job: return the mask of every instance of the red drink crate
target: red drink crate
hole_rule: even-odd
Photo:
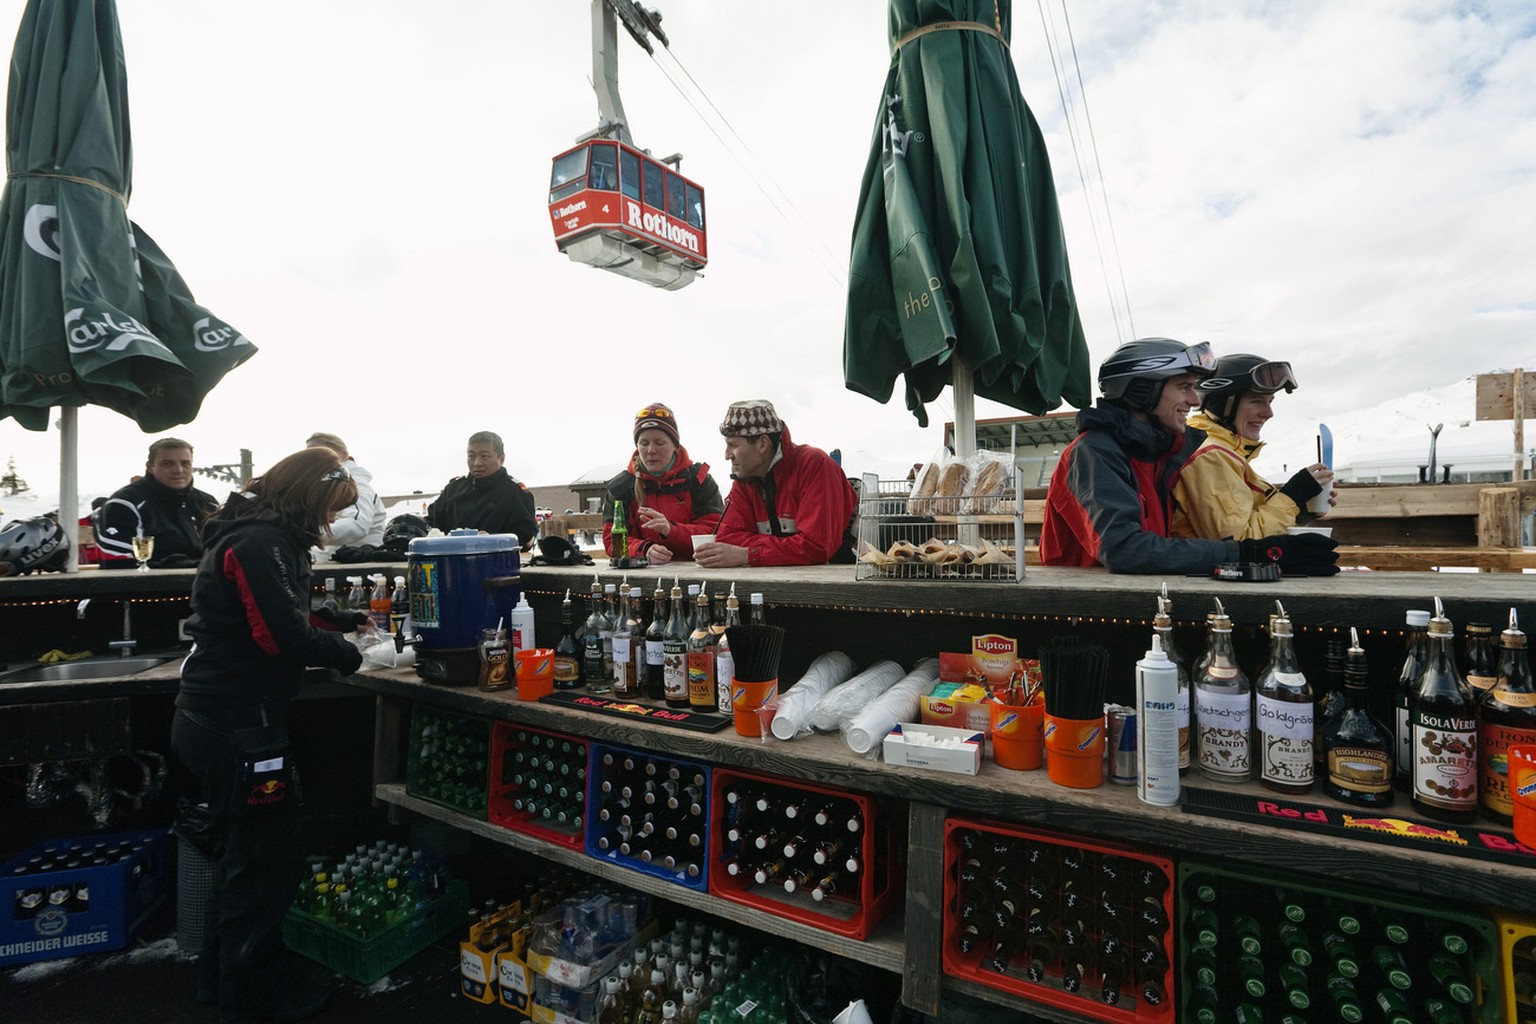
[[[837,934],[866,939],[888,910],[900,875],[898,849],[892,837],[891,817],[876,798],[819,786],[716,768],[711,797],[711,843],[716,853],[709,873],[711,894]]]
[[[1066,1010],[1088,1019],[1115,1022],[1166,1022],[1174,1020],[1173,975],[1173,866],[1171,861],[1112,844],[1027,830],[1003,823],[950,818],[946,823],[942,962],[945,973]]]
[[[453,713],[418,703],[412,713],[408,745],[406,789],[409,794],[450,808],[471,817],[485,820],[486,813],[491,720]]]
[[[173,891],[174,850],[165,829],[152,830],[39,842],[0,867],[7,909],[0,913],[0,967],[122,948],[146,919]]]
[[[1499,968],[1499,934],[1486,914],[1372,890],[1315,884],[1306,878],[1185,861],[1179,865],[1179,966],[1181,1020],[1205,1024],[1224,1024],[1256,1009],[1268,1021],[1288,1011],[1316,1021],[1381,1022],[1406,1019],[1418,1022],[1460,1021],[1464,1024],[1503,1024],[1505,1003]]]
[[[702,763],[594,743],[590,745],[586,805],[588,809],[585,847],[587,855],[701,891],[706,891],[709,856],[708,808],[710,767]]]
[[[1526,915],[1510,914],[1495,908],[1494,917],[1501,939],[1501,976],[1508,1024],[1516,1024],[1536,1017],[1536,919]]]
[[[490,790],[487,816],[492,823],[576,850],[585,848],[586,784],[589,752],[586,740],[506,722],[495,722],[492,729]]]

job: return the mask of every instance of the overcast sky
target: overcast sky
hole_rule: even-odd
[[[585,2],[273,0],[258,4],[157,0],[121,6],[135,150],[131,215],[174,260],[198,299],[261,348],[210,395],[198,420],[174,431],[196,443],[199,463],[234,462],[246,446],[261,469],[320,429],[342,434],[383,493],[434,489],[461,471],[467,434],[491,428],[508,440],[508,469],[531,485],[557,484],[628,456],[633,411],[654,399],[673,405],[692,456],[724,467],[717,422],[728,401],[770,397],[800,440],[904,463],[926,459],[941,441],[937,426],[921,432],[899,398],[883,407],[842,387],[841,356],[848,240],[888,59],[883,2],[658,0],[675,55],[745,142],[728,149],[646,55],[621,35],[621,90],[639,145],[686,157],[682,168],[708,191],[711,260],[705,278],[671,294],[570,262],[556,251],[545,206],[550,158],[596,124]],[[1275,460],[1304,461],[1316,419],[1494,369],[1536,364],[1536,6],[1418,1],[1147,3],[1070,1],[1075,147],[1036,5],[1017,7],[1012,50],[1025,96],[1048,137],[1081,312],[1095,365],[1133,330],[1291,359],[1303,388],[1277,402]],[[81,413],[81,500],[112,490],[140,468],[149,438],[119,415],[89,408]],[[0,450],[38,490],[57,490],[57,433],[32,434],[0,421]],[[0,35],[19,22],[22,2],[0,0]],[[753,181],[780,187],[793,228]],[[1080,72],[1102,181],[1084,132]],[[947,397],[931,408],[937,424],[951,415]],[[1105,194],[1119,253],[1109,246]],[[1059,0],[1051,32],[1065,32]]]

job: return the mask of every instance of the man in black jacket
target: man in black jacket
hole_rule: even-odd
[[[539,537],[533,499],[524,486],[508,474],[504,467],[504,444],[495,432],[482,431],[474,434],[468,439],[467,456],[468,476],[452,478],[428,509],[427,516],[430,525],[446,532],[458,528],[470,528],[493,534],[515,533],[524,549],[530,549]]]
[[[201,535],[203,522],[218,508],[218,502],[210,495],[193,487],[193,449],[188,441],[166,436],[150,444],[144,477],[116,491],[100,509],[94,529],[96,541],[102,552],[102,568],[132,568],[135,564],[131,541],[138,535],[154,537],[154,552],[148,563],[151,568],[195,568],[204,548]]]

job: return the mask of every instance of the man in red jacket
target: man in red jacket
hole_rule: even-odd
[[[693,546],[696,563],[709,568],[850,563],[854,562],[852,522],[856,509],[856,495],[839,465],[822,450],[792,442],[788,429],[767,400],[748,400],[731,404],[719,429],[726,440],[726,459],[731,463],[733,484],[717,532],[716,543]]]

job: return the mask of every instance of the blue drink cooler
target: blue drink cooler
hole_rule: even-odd
[[[495,627],[500,619],[510,622],[512,611],[521,598],[519,537],[511,534],[486,535],[471,531],[456,531],[445,537],[414,538],[408,545],[408,591],[412,627],[422,640],[417,648],[417,674],[428,681],[450,685],[475,685],[478,677],[478,645],[482,630]]]

